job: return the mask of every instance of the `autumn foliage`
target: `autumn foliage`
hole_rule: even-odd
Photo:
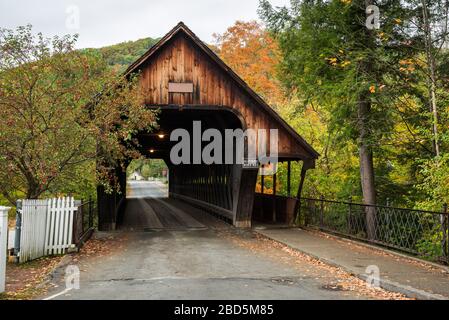
[[[101,57],[88,51],[79,51],[74,49],[76,38],[68,36],[62,38],[46,39],[42,35],[34,36],[30,25],[13,30],[0,29],[0,168],[0,192],[12,205],[18,197],[36,199],[57,185],[59,193],[72,183],[81,184],[81,177],[97,177],[96,183],[114,187],[110,168],[122,165],[126,159],[140,156],[132,138],[138,130],[149,130],[155,123],[155,114],[142,106],[143,96],[137,81],[129,81],[108,68]]]
[[[258,22],[254,21],[249,22],[237,21],[234,25],[230,27],[222,34],[214,34],[216,49],[221,58],[253,89],[265,99],[270,104],[276,107],[284,100],[282,89],[276,77],[280,56],[278,44],[262,26]]]

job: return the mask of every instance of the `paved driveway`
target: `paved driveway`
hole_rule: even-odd
[[[230,226],[206,213],[175,200],[151,199],[135,199],[130,201],[143,201],[153,209],[148,214],[155,217],[141,219],[145,222],[141,230],[134,224],[135,232],[121,232],[110,234],[97,234],[98,237],[126,238],[121,243],[121,249],[111,248],[111,253],[100,257],[80,257],[75,264],[81,268],[81,284],[79,290],[72,290],[61,294],[64,288],[63,276],[64,268],[60,269],[53,283],[59,286],[48,293],[54,299],[196,299],[200,300],[215,299],[359,299],[374,298],[374,296],[359,292],[352,277],[340,273],[336,270],[311,261],[305,257],[296,255],[268,240],[259,237],[250,231],[241,231]],[[127,214],[135,215],[139,202],[129,205]],[[116,242],[112,239],[109,244],[113,247]],[[175,220],[175,225],[168,225]],[[154,223],[159,224],[157,229]]]

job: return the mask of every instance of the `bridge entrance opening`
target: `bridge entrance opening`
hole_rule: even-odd
[[[194,144],[200,144],[200,153],[212,141],[199,141],[194,131],[200,128],[199,136],[203,137],[203,134],[212,128],[224,138],[226,130],[242,129],[242,122],[236,114],[223,108],[209,107],[200,106],[187,108],[178,108],[167,106],[158,108],[158,129],[150,133],[142,132],[136,136],[143,158],[129,162],[126,174],[126,198],[121,201],[117,223],[117,228],[130,230],[157,229],[187,226],[194,227],[199,227],[199,225],[178,211],[167,198],[187,202],[191,205],[205,209],[220,216],[232,224],[234,220],[234,196],[239,186],[233,182],[233,178],[241,169],[241,165],[225,164],[225,157],[229,151],[223,142],[220,150],[215,150],[210,153],[215,157],[215,151],[222,156],[221,164],[207,164],[202,157],[198,160]],[[173,137],[174,132],[181,130],[190,137],[188,145],[182,150],[171,154],[175,145],[180,143],[180,139]],[[183,158],[183,163],[177,163],[176,157],[189,152],[189,159]],[[233,156],[235,156],[235,149],[231,149]]]
[[[142,158],[131,161],[127,168],[127,190],[126,199],[153,198],[151,197],[164,198],[168,198],[168,168],[163,160],[159,159],[150,159]]]

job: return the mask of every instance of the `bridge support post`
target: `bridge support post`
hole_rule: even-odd
[[[99,231],[112,231],[116,230],[117,224],[122,217],[122,211],[124,207],[126,199],[126,185],[127,181],[126,170],[123,169],[119,166],[115,168],[115,179],[112,183],[116,186],[117,182],[120,187],[120,192],[114,191],[111,193],[106,193],[104,186],[97,186],[97,193],[98,227]]]
[[[239,184],[239,188],[237,190],[237,195],[235,199],[236,203],[236,213],[234,222],[234,226],[240,228],[251,228],[252,216],[256,183],[257,183],[258,169],[241,169],[241,176]]]
[[[111,194],[107,194],[103,186],[98,186],[97,189],[98,225],[99,231],[112,231],[116,229],[116,218],[115,193]]]
[[[120,193],[116,193],[116,200],[115,198],[116,204],[116,225],[120,225],[123,221],[124,212],[126,204],[127,188],[127,177],[126,168],[125,170],[120,167],[116,168],[116,173],[120,187]]]
[[[277,192],[276,188],[277,182],[277,175],[275,172],[273,175],[273,186],[272,203],[273,208],[272,215],[272,222],[275,223],[277,222],[277,218],[276,203]]]
[[[301,199],[303,187],[307,171],[307,170],[311,169],[315,167],[315,162],[311,160],[304,160],[303,165],[301,169],[300,180],[296,197],[296,204],[294,210],[294,218],[291,224],[295,224],[299,222],[298,219],[300,218],[301,212],[300,213],[301,207]]]
[[[288,197],[292,196],[291,195],[291,162],[290,159],[287,163],[287,189]]]

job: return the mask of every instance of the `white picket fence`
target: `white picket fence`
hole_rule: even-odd
[[[73,226],[74,214],[77,209],[75,206],[75,201],[71,196],[64,198],[57,198],[45,200],[24,200],[22,203],[22,217],[20,241],[19,262],[24,262],[33,260],[43,256],[59,254],[64,254],[68,248],[74,247],[73,242]]]
[[[36,259],[45,255],[45,229],[47,217],[48,204],[48,200],[23,200],[22,205],[22,221],[20,239],[20,254],[19,252],[20,262],[24,262]]]
[[[8,226],[8,211],[11,209],[7,207],[0,207],[0,293],[3,293],[5,290],[6,265],[7,240]]]

